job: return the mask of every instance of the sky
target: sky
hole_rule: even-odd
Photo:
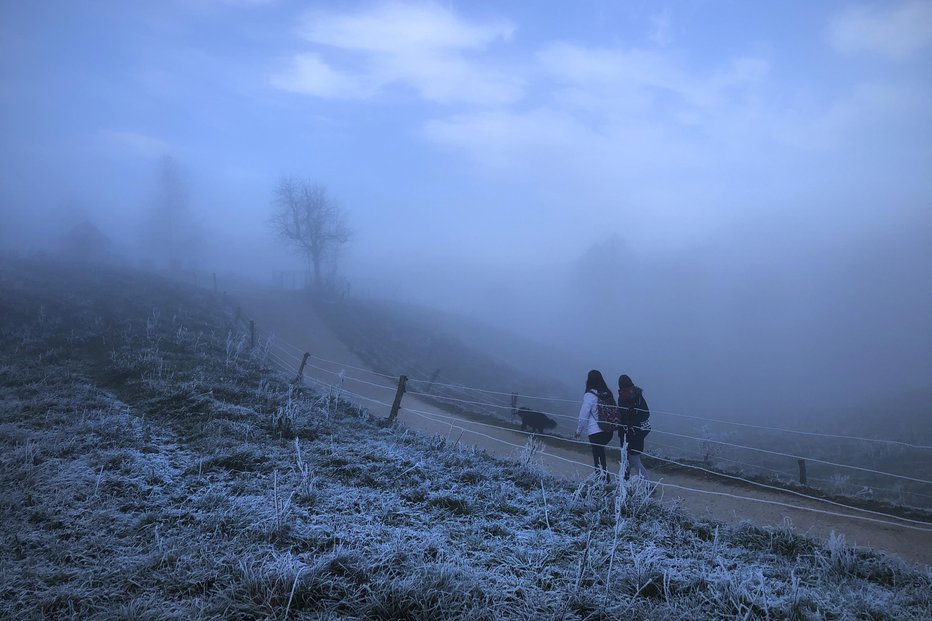
[[[20,251],[42,247],[75,220],[88,218],[132,253],[154,199],[159,161],[170,154],[184,172],[191,210],[205,234],[198,260],[203,270],[239,270],[266,277],[274,270],[301,268],[301,259],[284,251],[268,230],[273,189],[281,175],[298,175],[323,184],[341,203],[356,234],[342,255],[341,272],[358,292],[458,310],[565,348],[594,365],[631,367],[686,406],[696,400],[696,383],[715,393],[742,391],[735,409],[762,407],[762,395],[776,384],[798,386],[802,401],[825,405],[922,387],[932,371],[930,252],[932,197],[932,2],[924,0],[869,2],[608,1],[550,2],[293,2],[282,0],[77,1],[76,2],[0,2],[0,205],[5,223],[0,244]]]

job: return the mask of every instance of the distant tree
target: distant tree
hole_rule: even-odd
[[[304,255],[309,267],[313,270],[315,287],[321,287],[321,269],[323,261],[328,257],[336,261],[340,247],[352,238],[352,231],[347,224],[344,211],[329,195],[325,186],[293,177],[283,177],[276,187],[274,194],[274,211],[271,221],[272,228],[281,238]]]
[[[154,252],[167,260],[169,268],[174,271],[180,269],[182,262],[191,262],[200,235],[200,231],[194,220],[188,205],[188,185],[181,167],[174,157],[167,155],[160,160],[159,164],[154,203],[146,228],[145,235]]]

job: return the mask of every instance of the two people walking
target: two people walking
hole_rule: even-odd
[[[606,447],[617,430],[621,448],[627,452],[629,470],[632,466],[641,477],[648,480],[648,473],[641,461],[640,456],[644,449],[644,440],[650,429],[649,420],[649,410],[641,388],[635,385],[629,376],[623,373],[618,379],[618,397],[617,402],[599,370],[590,370],[587,376],[586,389],[579,415],[575,437],[579,438],[583,430],[587,433],[591,448],[596,471],[607,477]],[[627,480],[629,474],[626,470],[625,476]]]

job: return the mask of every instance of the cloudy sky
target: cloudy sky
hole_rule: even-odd
[[[925,0],[862,2],[627,1],[531,2],[298,2],[283,0],[166,0],[162,2],[88,0],[72,2],[3,2],[0,6],[0,192],[8,226],[0,241],[15,246],[62,213],[81,212],[113,232],[134,230],[152,199],[158,159],[169,153],[187,170],[192,209],[212,233],[204,263],[230,262],[248,249],[281,268],[299,264],[272,244],[266,227],[274,183],[281,174],[299,174],[325,184],[344,206],[357,233],[345,266],[359,282],[385,281],[389,268],[403,274],[394,286],[420,301],[461,269],[522,280],[516,287],[549,287],[528,274],[536,268],[572,272],[611,241],[659,275],[698,260],[709,271],[753,282],[758,274],[777,272],[788,299],[797,294],[787,282],[823,273],[826,282],[855,265],[862,249],[904,243],[908,258],[887,251],[888,264],[909,263],[907,286],[928,304],[929,275],[912,265],[930,231],[932,185],[932,2]],[[453,282],[482,311],[515,290],[499,282],[482,288]],[[927,362],[928,326],[922,328],[918,356]],[[913,317],[916,301],[896,301],[897,308]],[[849,257],[825,264],[824,255]],[[806,285],[822,293],[822,280]]]

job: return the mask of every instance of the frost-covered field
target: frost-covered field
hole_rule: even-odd
[[[837,537],[824,546],[790,531],[710,524],[649,500],[641,486],[569,485],[518,461],[506,461],[376,421],[349,404],[305,390],[294,390],[264,364],[262,348],[251,351],[215,298],[141,273],[7,261],[0,264],[0,461],[0,534],[0,617],[161,618],[602,619],[809,618],[932,619],[932,580],[929,573],[874,554],[850,549]]]

